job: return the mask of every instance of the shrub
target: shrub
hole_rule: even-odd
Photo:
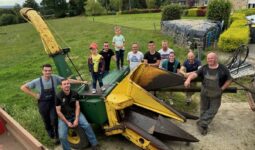
[[[241,20],[245,18],[245,14],[243,13],[233,13],[230,18],[230,23],[232,23],[232,22],[237,20]]]
[[[133,9],[131,10],[122,11],[122,12],[118,14],[133,14],[148,13],[157,13],[162,11],[159,9]]]
[[[161,21],[169,20],[173,20],[180,19],[181,17],[182,10],[181,9],[179,5],[168,5],[164,7],[162,11],[162,16]]]
[[[206,14],[207,10],[205,9],[198,9],[197,12],[197,16],[206,16]]]
[[[192,17],[196,17],[197,15],[198,8],[191,8],[193,9],[188,9],[188,11],[187,16]]]
[[[219,39],[218,46],[221,50],[228,52],[234,51],[236,48],[241,47],[239,46],[243,44],[247,45],[249,42],[249,30],[248,26],[244,26],[246,27],[235,27],[231,28],[231,27],[222,34]]]
[[[86,15],[90,15],[88,16],[92,15],[93,16],[98,15],[102,15],[106,13],[106,9],[98,2],[93,0],[88,0],[85,7],[86,13]]]
[[[221,50],[226,51],[228,52],[233,51],[243,44],[247,45],[249,42],[249,38],[250,34],[249,27],[245,24],[247,24],[247,20],[245,18],[245,14],[239,13],[235,13],[231,16],[231,20],[233,21],[229,28],[222,34],[221,35],[219,39],[218,46]]]
[[[17,22],[17,17],[15,15],[11,14],[2,14],[0,17],[0,26],[14,24],[18,23]]]
[[[246,9],[238,10],[237,13],[241,13],[245,14],[245,16],[255,15],[255,8],[249,8],[251,9]]]
[[[208,7],[208,11],[207,18],[211,20],[217,21],[221,21],[224,20],[224,28],[227,28],[229,23],[229,19],[232,5],[231,4],[229,1],[230,0],[211,0],[209,3]]]

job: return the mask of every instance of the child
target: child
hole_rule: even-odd
[[[96,92],[97,81],[99,82],[99,86],[100,86],[102,91],[105,91],[105,87],[103,85],[102,76],[103,78],[104,66],[104,62],[103,58],[99,53],[98,55],[97,44],[93,42],[93,43],[90,44],[90,48],[91,54],[89,58],[88,59],[88,64],[89,70],[91,73],[91,74],[93,81],[93,85],[92,94],[95,94]]]
[[[115,36],[113,38],[112,43],[115,48],[116,53],[117,69],[120,69],[121,66],[121,68],[123,67],[124,59],[124,52],[125,48],[124,50],[125,39],[123,35],[121,33],[121,28],[118,26],[117,26],[114,28],[115,32]]]

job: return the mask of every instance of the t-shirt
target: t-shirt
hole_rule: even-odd
[[[178,73],[177,72],[177,69],[180,69],[180,63],[178,62],[176,69],[176,71],[174,72],[174,68],[175,62],[169,62],[168,60],[168,65],[166,66],[168,66],[167,70],[171,72]]]
[[[98,72],[99,68],[100,58],[103,57],[99,54],[95,55],[90,56],[92,57],[93,66],[94,72]]]
[[[112,56],[114,56],[115,55],[112,49],[108,49],[108,51],[106,51],[102,50],[99,54],[103,56],[105,63],[105,71],[109,71],[110,69],[110,64]]]
[[[148,64],[153,64],[157,62],[157,60],[160,60],[161,58],[159,53],[157,52],[153,53],[155,54],[150,54],[149,50],[148,52],[145,53],[144,58],[145,59],[147,60]]]
[[[26,84],[27,87],[31,89],[34,89],[41,94],[41,89],[40,78],[37,78],[27,83]],[[61,84],[61,80],[64,78],[57,75],[53,74],[51,75],[53,80],[55,91],[56,91],[57,86]],[[44,88],[44,90],[49,89],[53,88],[52,87],[52,83],[51,79],[47,80],[44,79],[44,77],[42,77],[42,81]]]
[[[118,51],[121,49],[117,48],[117,46],[123,46],[125,41],[125,40],[124,36],[120,34],[121,35],[115,35],[112,40],[113,43],[115,43],[115,50]],[[123,49],[124,51],[124,46]]]
[[[139,51],[136,53],[135,53],[131,51],[131,52],[128,53],[127,60],[131,63],[129,64],[130,70],[132,70],[138,66],[141,62],[142,61],[144,56],[143,57],[143,53]]]
[[[162,49],[161,48],[158,52],[160,53],[161,58],[160,65],[160,69],[164,60],[169,58],[169,54],[172,52],[173,52],[175,51],[169,48],[165,51]]]
[[[76,101],[79,101],[79,96],[77,92],[71,90],[69,94],[70,95],[66,95],[63,91],[61,91],[57,94],[55,103],[57,103],[54,105],[58,106],[61,106],[61,111],[66,118],[70,118],[75,116]]]
[[[183,65],[186,69],[186,72],[192,72],[198,70],[198,67],[201,66],[201,62],[199,60],[195,59],[193,64],[190,64],[189,60],[186,60]]]
[[[231,80],[232,78],[229,71],[224,65],[220,64],[219,64],[218,68],[214,69],[211,69],[207,66],[209,65],[205,65],[201,67],[201,68],[196,71],[197,75],[202,79],[202,84],[204,84],[204,77],[208,72],[209,74],[210,75],[216,75],[214,74],[218,73],[219,83],[220,88],[222,85],[223,87],[223,85],[227,80]]]

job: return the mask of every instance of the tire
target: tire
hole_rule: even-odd
[[[78,126],[77,128],[69,128],[68,131],[68,137],[67,139],[70,144],[71,147],[75,149],[83,149],[89,146],[89,143],[86,135],[83,128],[82,128]]]

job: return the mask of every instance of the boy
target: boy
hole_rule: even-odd
[[[108,42],[104,42],[103,48],[101,52],[98,53],[103,56],[105,62],[104,75],[104,76],[108,74],[110,70],[110,65],[112,57],[116,62],[116,58],[115,55],[113,51],[109,46],[109,43]]]
[[[121,33],[121,28],[118,26],[117,26],[114,28],[115,32],[115,36],[113,38],[112,43],[115,48],[116,53],[117,69],[123,68],[124,58],[124,54],[125,48],[124,50],[125,39],[123,35]]]
[[[97,47],[98,47],[96,43],[95,44],[94,42],[90,44],[90,48],[91,54],[89,58],[88,59],[88,64],[89,70],[91,73],[91,74],[93,81],[93,85],[92,94],[95,94],[96,92],[97,81],[99,82],[99,86],[100,86],[102,91],[105,91],[105,87],[103,85],[102,76],[103,78],[104,66],[104,62],[103,57],[99,54],[98,53]]]

